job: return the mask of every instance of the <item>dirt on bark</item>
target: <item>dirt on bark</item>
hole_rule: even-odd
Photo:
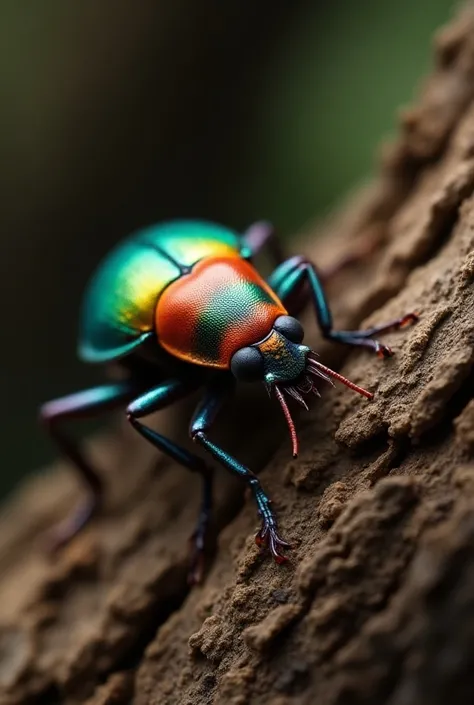
[[[347,249],[369,241],[377,244],[364,261],[335,278],[328,290],[338,328],[374,325],[414,309],[422,315],[417,325],[383,337],[397,352],[389,361],[327,345],[318,336],[309,311],[304,316],[310,340],[326,362],[376,394],[371,404],[344,388],[326,388],[308,413],[298,415],[301,456],[293,461],[283,421],[267,400],[242,395],[223,420],[217,435],[224,445],[257,470],[278,511],[282,533],[293,545],[290,563],[280,568],[259,552],[253,538],[257,524],[254,503],[223,470],[218,473],[214,521],[216,541],[203,585],[191,590],[186,586],[187,542],[197,515],[199,483],[182,469],[157,455],[122,422],[109,435],[89,444],[111,490],[104,514],[53,561],[39,547],[42,531],[64,515],[80,493],[70,469],[60,464],[31,480],[6,504],[0,519],[0,705],[27,703],[174,705],[315,705],[425,705],[474,703],[474,291],[474,9],[469,5],[435,40],[435,65],[416,105],[402,114],[398,138],[384,153],[377,177],[331,220],[305,237],[302,250],[329,267]],[[157,427],[182,435],[187,408],[157,418]]]

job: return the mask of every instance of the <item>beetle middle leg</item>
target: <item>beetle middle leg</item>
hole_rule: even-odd
[[[138,419],[158,411],[183,398],[193,392],[196,387],[177,379],[172,379],[164,382],[144,393],[129,404],[126,411],[129,422],[143,437],[164,453],[181,465],[192,471],[200,474],[203,482],[203,491],[200,512],[196,528],[191,538],[192,550],[188,579],[190,585],[200,582],[202,578],[204,563],[205,539],[209,523],[212,506],[212,497],[213,475],[212,469],[199,457],[189,452],[161,434],[151,429],[142,423]]]
[[[309,299],[313,302],[319,326],[325,338],[344,344],[369,348],[382,357],[389,357],[393,355],[393,350],[372,336],[403,327],[418,320],[418,315],[413,311],[387,323],[364,330],[352,331],[334,331],[332,317],[321,279],[314,265],[303,256],[296,256],[287,260],[274,271],[269,279],[269,284],[287,307],[291,315],[296,315],[302,310]]]
[[[277,563],[283,563],[288,559],[281,552],[281,548],[291,548],[290,544],[283,540],[278,533],[276,517],[270,507],[270,500],[262,487],[259,478],[219,446],[209,440],[208,433],[223,404],[228,397],[233,386],[233,382],[226,385],[221,379],[219,384],[209,387],[208,392],[197,408],[191,423],[190,432],[192,439],[204,447],[212,456],[233,473],[242,478],[251,490],[257,505],[258,513],[262,520],[262,526],[255,539],[258,546],[268,546]]]

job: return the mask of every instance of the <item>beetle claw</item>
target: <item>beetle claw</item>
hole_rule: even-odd
[[[392,357],[394,354],[393,350],[388,346],[379,342],[380,341],[374,341],[376,344],[375,351],[376,353],[381,359],[388,358]]]
[[[284,548],[290,549],[293,547],[278,535],[276,527],[269,524],[268,522],[264,521],[262,528],[256,533],[255,540],[256,544],[261,548],[268,548],[270,551],[276,563],[282,564],[288,561],[288,557],[281,553],[279,549]]]

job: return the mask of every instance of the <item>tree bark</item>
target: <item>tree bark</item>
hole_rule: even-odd
[[[327,364],[342,366],[345,375],[376,393],[372,404],[343,389],[325,389],[321,400],[297,420],[302,454],[293,461],[279,414],[268,410],[268,402],[240,398],[219,429],[221,441],[257,470],[274,501],[283,533],[294,545],[289,566],[278,567],[260,553],[253,541],[256,519],[254,504],[223,471],[219,473],[214,524],[217,541],[203,585],[190,591],[186,585],[187,543],[197,512],[199,483],[164,458],[154,474],[155,452],[123,425],[91,444],[91,451],[102,466],[111,492],[104,513],[55,560],[47,560],[37,541],[44,529],[65,514],[79,493],[70,469],[60,464],[30,481],[10,500],[0,519],[0,705],[27,703],[174,705],[216,704],[425,705],[474,702],[474,132],[474,11],[471,4],[435,39],[435,65],[416,105],[402,115],[399,136],[384,155],[375,181],[321,228],[309,233],[302,246],[317,262],[329,265],[359,242],[377,243],[363,262],[335,278],[329,292],[338,327],[367,326],[417,309],[422,316],[418,325],[383,337],[397,355],[383,362],[362,351],[349,353],[319,340],[309,311],[305,315],[311,341]],[[181,413],[158,418],[157,425],[181,429]]]

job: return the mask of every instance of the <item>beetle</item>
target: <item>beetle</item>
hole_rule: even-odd
[[[297,317],[309,298],[324,338],[343,344],[366,347],[383,357],[392,356],[392,350],[373,336],[418,320],[413,312],[389,323],[361,331],[335,331],[321,278],[312,262],[303,256],[283,257],[273,229],[267,222],[257,222],[242,235],[228,228],[205,221],[170,221],[139,230],[117,245],[100,264],[86,289],[81,316],[78,356],[88,363],[119,363],[125,374],[123,378],[43,404],[39,415],[64,455],[74,463],[88,490],[87,496],[55,530],[55,548],[64,545],[77,534],[101,506],[104,493],[103,482],[76,443],[63,431],[62,422],[123,406],[129,423],[142,436],[170,458],[202,477],[202,501],[193,541],[189,582],[201,580],[205,540],[212,504],[212,470],[205,461],[144,424],[141,419],[202,388],[204,392],[190,424],[190,437],[226,468],[243,479],[252,492],[262,524],[256,536],[257,544],[268,549],[277,563],[286,562],[285,549],[292,548],[278,533],[277,521],[269,499],[257,476],[210,439],[209,432],[222,406],[238,382],[263,382],[270,395],[275,394],[290,430],[294,458],[298,452],[297,436],[286,398],[291,397],[307,409],[306,395],[318,392],[315,382],[335,379],[371,400],[373,395],[322,364],[311,349],[303,344],[304,330]],[[256,268],[254,257],[266,249],[277,266],[266,281]]]

